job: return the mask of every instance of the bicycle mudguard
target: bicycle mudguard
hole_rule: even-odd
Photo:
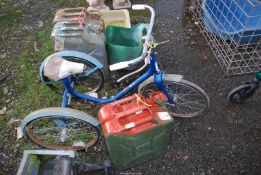
[[[95,118],[88,114],[81,111],[69,108],[53,107],[51,108],[46,108],[35,111],[25,117],[22,122],[20,128],[21,126],[21,131],[23,132],[23,136],[26,136],[25,132],[24,134],[24,129],[27,123],[28,123],[38,118],[40,118],[53,115],[68,117],[74,117],[74,118],[82,120],[89,123],[94,126],[97,127],[99,126],[99,121]]]
[[[47,57],[42,63],[40,67],[39,74],[42,81],[43,83],[44,81],[42,73],[44,68],[44,67],[49,59],[54,56],[67,57],[73,57],[77,59],[78,58],[88,61],[95,65],[97,67],[101,69],[103,68],[103,64],[97,59],[85,53],[77,51],[62,51],[60,52],[56,52]]]

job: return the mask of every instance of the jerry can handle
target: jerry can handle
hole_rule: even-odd
[[[134,108],[130,109],[126,111],[121,112],[116,114],[117,119],[123,118],[129,116],[131,114],[137,113],[136,114],[140,112],[140,111],[149,110],[149,112],[151,112],[149,108],[147,106],[143,105],[139,106],[138,106]]]
[[[83,35],[79,33],[75,33],[73,34],[61,34],[60,37],[79,37]]]
[[[130,96],[116,101],[110,104],[113,106],[124,104],[124,103],[133,101],[138,98],[134,95],[132,96]],[[138,94],[137,95],[138,97],[142,97]]]
[[[124,125],[124,126],[121,130],[121,131],[125,131],[144,124],[146,123],[150,123],[148,122],[154,121],[154,117],[150,116],[148,117],[147,117],[138,121],[129,123]]]

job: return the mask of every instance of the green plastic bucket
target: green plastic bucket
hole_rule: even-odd
[[[118,26],[115,26],[111,25],[107,26],[105,34],[106,36],[106,40],[107,54],[109,58],[109,64],[111,65],[119,62],[132,60],[140,56],[142,52],[143,49],[142,36],[146,35],[149,25],[147,24],[138,24],[131,28],[127,28]]]

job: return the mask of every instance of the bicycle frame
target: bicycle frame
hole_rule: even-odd
[[[250,89],[249,89],[243,93],[242,94],[242,99],[245,99],[243,100],[250,98],[255,92],[259,87],[259,86],[261,79],[261,69],[252,80],[251,82],[247,82],[246,84],[250,83],[248,84],[252,85],[250,87]]]
[[[97,103],[109,103],[117,100],[123,97],[130,92],[140,85],[143,82],[151,76],[154,75],[154,82],[160,91],[164,92],[168,99],[168,102],[175,105],[175,103],[169,95],[163,83],[163,73],[158,67],[155,54],[151,51],[150,58],[150,64],[149,68],[142,76],[137,79],[136,80],[113,97],[104,99],[98,98],[97,98],[75,91],[72,86],[72,82],[71,77],[68,77],[62,80],[65,87],[64,93],[63,94],[62,107],[66,107],[69,103],[69,95],[92,102]]]

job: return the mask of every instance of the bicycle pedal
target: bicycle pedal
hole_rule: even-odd
[[[73,158],[62,156],[57,156],[55,159],[55,163],[54,167],[56,174],[53,175],[67,175],[74,174],[81,175],[88,174],[103,175],[107,175],[108,173],[108,166],[100,164],[88,162],[83,160]]]
[[[74,148],[84,148],[86,153],[88,151],[85,143],[81,141],[77,141],[79,142],[74,142],[73,145]]]

